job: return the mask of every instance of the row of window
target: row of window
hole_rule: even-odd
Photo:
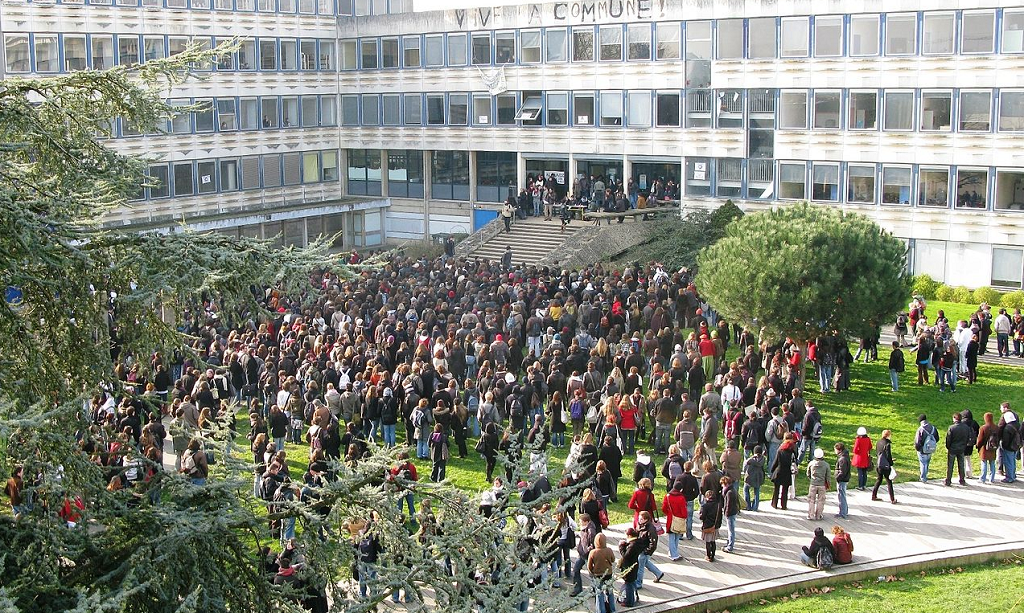
[[[145,188],[138,193],[136,199],[157,199],[200,195],[324,182],[335,182],[339,180],[337,150],[324,150],[278,154],[269,154],[232,158],[152,164],[148,171],[150,187]]]
[[[260,130],[286,128],[337,127],[337,98],[333,95],[305,95],[301,96],[275,96],[203,99],[172,99],[167,102],[177,107],[192,107],[196,110],[180,112],[150,135],[169,134],[184,134]],[[122,118],[119,135],[114,132],[115,126],[111,126],[111,134],[126,137],[140,136],[141,132]]]
[[[35,4],[53,4],[103,6],[160,8],[225,11],[298,14],[311,15],[335,15],[335,0],[27,0]],[[351,4],[352,0],[342,0],[342,5],[345,9]]]
[[[110,35],[104,34],[10,33],[4,35],[5,66],[8,73],[45,73],[66,72],[88,69],[102,70],[118,65],[127,66],[172,56],[183,52],[191,41],[208,49],[230,40],[223,38],[129,34]],[[242,40],[237,52],[222,55],[212,65],[196,66],[197,70],[242,71],[336,71],[336,41],[327,39],[260,38]]]
[[[464,32],[341,40],[342,70],[501,65],[602,61],[607,62],[669,60],[694,61],[791,58],[817,58],[967,54],[1024,53],[1024,9],[991,9],[983,10],[749,18],[557,28]]]
[[[984,132],[1024,132],[1024,90],[918,90],[834,89],[812,90],[734,89],[689,89],[683,90],[512,92],[499,95],[460,93],[342,95],[342,124],[346,126],[518,126],[686,127],[691,128],[809,129],[865,131]]]
[[[431,170],[430,197],[435,199],[469,201],[500,202],[506,199],[509,185],[516,183],[517,155],[513,152],[476,152],[476,197],[470,194],[470,151],[434,151],[430,157]],[[423,166],[423,150],[388,150],[387,169],[388,197],[422,198],[425,194]],[[347,161],[348,195],[382,195],[382,158],[380,149],[349,149]]]

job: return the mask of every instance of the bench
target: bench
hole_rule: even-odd
[[[642,218],[644,216],[650,216],[656,218],[661,215],[668,213],[672,213],[678,215],[679,210],[678,206],[671,205],[669,206],[660,206],[648,207],[644,209],[633,209],[622,212],[587,212],[583,214],[583,221],[592,220],[599,226],[602,220],[607,220],[610,224],[612,219],[623,220],[629,217],[636,219]]]

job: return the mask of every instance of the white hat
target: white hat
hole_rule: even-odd
[[[768,395],[766,396],[772,397],[776,395],[776,391],[772,388],[769,388],[766,394]]]
[[[865,427],[859,427],[857,431],[857,436],[867,436],[867,431]]]
[[[506,373],[505,378],[506,383],[510,384],[515,382],[516,380],[516,376],[512,373]]]
[[[824,457],[824,451],[820,448],[816,448],[814,452],[814,455],[815,459],[820,459]]]

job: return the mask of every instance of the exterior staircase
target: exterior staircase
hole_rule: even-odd
[[[503,255],[507,246],[512,246],[513,264],[536,265],[566,241],[571,240],[574,234],[583,226],[584,222],[576,220],[566,227],[564,233],[560,231],[561,223],[557,218],[545,222],[543,217],[531,217],[524,220],[513,221],[511,233],[505,234],[502,224],[500,232],[478,246],[467,254],[468,258],[478,258],[499,261]],[[499,218],[498,223],[502,223]]]

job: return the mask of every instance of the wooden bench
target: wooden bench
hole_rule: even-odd
[[[583,221],[592,220],[599,226],[602,220],[607,220],[610,224],[612,219],[621,220],[630,217],[637,219],[647,216],[651,216],[655,218],[666,213],[673,213],[678,215],[679,209],[675,204],[668,206],[662,206],[648,207],[644,209],[633,209],[622,212],[585,212],[583,215]]]

